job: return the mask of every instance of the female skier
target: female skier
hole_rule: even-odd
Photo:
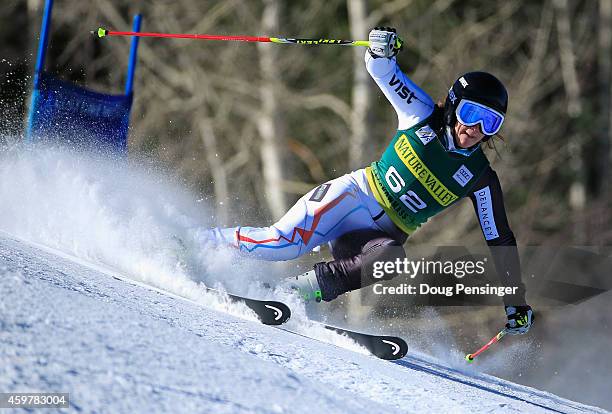
[[[440,107],[401,71],[396,61],[396,55],[402,48],[402,42],[393,28],[378,27],[369,33],[370,46],[365,55],[365,67],[397,112],[399,125],[397,133],[380,159],[369,166],[325,183],[307,193],[276,223],[268,227],[238,227],[201,231],[197,237],[199,241],[233,246],[246,255],[264,260],[277,261],[294,259],[320,245],[329,243],[334,260],[315,264],[313,270],[293,278],[290,284],[307,299],[330,301],[342,294],[379,281],[371,275],[374,262],[402,260],[406,257],[402,246],[410,235],[431,217],[465,197],[470,198],[503,285],[516,288],[516,294],[504,296],[508,333],[521,334],[528,332],[534,318],[531,307],[526,304],[515,237],[508,224],[499,180],[482,150],[481,144],[497,134],[503,123],[508,101],[507,90],[497,78],[487,72],[470,72],[459,77],[450,88],[444,106]]]

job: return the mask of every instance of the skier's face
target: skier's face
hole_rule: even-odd
[[[481,130],[479,123],[473,126],[467,126],[458,121],[457,120],[454,130],[458,146],[461,148],[467,149],[480,142],[485,136]]]

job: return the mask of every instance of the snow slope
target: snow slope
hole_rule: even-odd
[[[278,297],[292,306],[293,315],[286,328],[330,343],[326,343],[258,324],[250,311],[202,290],[201,281],[210,286],[222,285],[232,292],[257,296],[270,294],[259,289],[256,281],[275,281],[288,273],[268,263],[247,262],[228,254],[192,244],[193,230],[217,224],[207,208],[204,195],[188,189],[169,172],[145,160],[124,159],[52,148],[0,148],[0,369],[0,391],[69,391],[74,408],[86,412],[351,412],[366,410],[370,412],[589,412],[597,409],[474,372],[485,364],[463,369],[462,361],[452,369],[449,364],[460,359],[455,353],[444,363],[411,350],[407,358],[393,363],[375,359],[346,339],[310,324],[296,298]]]
[[[125,277],[102,267],[16,238],[0,231],[0,389],[4,392],[70,392],[72,410],[87,412],[167,412],[256,413],[433,412],[471,413],[488,412],[527,413],[550,412],[576,413],[605,411],[567,400],[554,395],[480,374],[459,372],[412,353],[401,361],[390,362],[254,322],[240,309],[230,311],[247,319],[219,312],[209,303],[182,299],[175,295],[120,279]]]

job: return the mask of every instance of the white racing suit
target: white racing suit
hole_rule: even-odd
[[[208,230],[203,238],[221,244],[233,246],[246,256],[273,261],[294,259],[320,245],[329,242],[334,260],[315,264],[314,268],[324,301],[329,301],[341,294],[377,282],[371,275],[373,262],[403,260],[405,253],[402,246],[408,236],[395,225],[376,201],[368,185],[364,168],[317,186],[305,195],[276,223],[268,227],[239,227]],[[517,304],[524,304],[524,289],[520,279],[520,267],[515,239],[507,221],[501,189],[497,175],[490,167],[473,188],[470,196],[488,246],[510,246],[510,250],[493,251],[498,273],[506,276],[508,284],[523,288],[518,296],[508,299]],[[432,99],[404,74],[398,66],[395,58],[373,58],[367,51],[365,59],[367,70],[396,111],[398,118],[398,130],[408,129],[430,116],[434,110],[435,105]],[[391,278],[394,274],[388,274],[384,278]]]
[[[334,260],[315,264],[314,268],[324,301],[329,301],[341,294],[375,282],[365,269],[372,269],[372,264],[377,261],[404,259],[405,253],[402,246],[408,236],[395,225],[376,201],[368,185],[364,168],[320,185],[303,196],[279,221],[268,227],[238,227],[212,230],[212,237],[216,243],[234,246],[241,254],[264,260],[278,261],[294,259],[318,246],[329,243]],[[400,128],[406,129],[428,117],[432,113],[434,106],[432,99],[408,78],[398,67],[395,59],[374,59],[366,51],[366,65],[370,74],[379,85],[398,113]],[[410,91],[404,98],[394,92],[400,84]],[[209,231],[207,238],[212,238]]]
[[[315,188],[299,199],[297,203],[276,223],[268,227],[237,227],[221,229],[213,229],[214,241],[218,244],[230,245],[238,249],[241,254],[264,260],[277,261],[294,259],[325,243],[329,243],[334,260],[315,264],[315,270],[324,300],[329,301],[341,294],[361,287],[362,269],[371,268],[374,261],[402,259],[405,255],[402,245],[408,236],[396,227],[374,198],[368,185],[363,168],[325,183]]]

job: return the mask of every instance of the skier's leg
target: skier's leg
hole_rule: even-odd
[[[331,301],[341,294],[373,284],[381,280],[374,278],[373,273],[374,263],[390,261],[394,262],[398,259],[403,261],[406,255],[402,246],[408,236],[392,237],[385,232],[371,231],[347,233],[335,241],[332,247],[335,261],[316,263],[313,271],[319,286],[321,296],[324,301]],[[393,278],[396,274],[386,274],[382,280]]]
[[[230,245],[236,248],[243,254],[259,259],[275,261],[294,259],[320,245],[339,237],[344,233],[356,230],[371,228],[373,221],[370,212],[363,203],[355,180],[349,175],[344,175],[312,190],[304,196],[274,225],[267,227],[239,227],[208,230],[203,238],[216,244]]]

